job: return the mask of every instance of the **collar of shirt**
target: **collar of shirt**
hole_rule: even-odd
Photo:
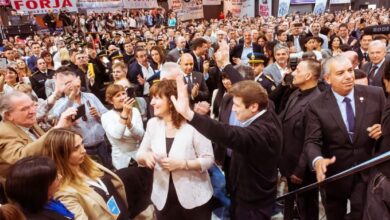
[[[336,99],[338,105],[341,106],[345,104],[343,104],[344,102],[344,98],[347,97],[351,100],[351,104],[353,107],[355,103],[354,94],[354,87],[349,94],[345,96],[342,96],[336,92],[332,89],[332,91]]]
[[[246,127],[248,126],[255,120],[266,112],[266,109],[264,109],[258,113],[257,114],[253,116],[249,119],[246,121],[242,123],[241,124],[242,127]]]
[[[316,85],[315,87],[301,91],[302,90],[299,90],[301,95],[303,96],[307,96],[308,95],[318,87]]]
[[[29,130],[32,128],[27,128],[22,126],[16,125],[18,127],[24,131],[33,141],[37,140],[37,139]]]
[[[249,44],[251,45],[247,47],[244,42],[243,47],[244,48],[253,48],[253,43]]]
[[[365,54],[363,53],[367,53],[368,55],[368,51],[363,50],[360,46],[360,49],[363,55]]]
[[[383,58],[383,59],[380,63],[371,65],[373,66],[376,65],[378,67],[376,71],[377,72],[381,67],[385,60],[385,58]]]
[[[287,66],[284,68],[282,68],[276,61],[275,63],[276,65],[279,70],[282,74],[284,77],[284,72],[285,74],[288,70],[288,67]]]

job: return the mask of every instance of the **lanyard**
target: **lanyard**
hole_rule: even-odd
[[[97,187],[104,191],[108,197],[109,193],[108,190],[106,186],[101,180],[102,179],[98,178],[97,181],[94,181],[90,179],[86,180],[86,182],[90,185],[95,186],[93,187]]]

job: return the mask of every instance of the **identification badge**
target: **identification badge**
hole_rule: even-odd
[[[107,200],[107,205],[111,214],[115,215],[119,215],[120,214],[120,210],[116,202],[114,197],[112,195],[108,201]]]

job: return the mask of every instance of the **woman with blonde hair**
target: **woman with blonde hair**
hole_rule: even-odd
[[[23,79],[24,82],[25,78],[29,81],[28,76],[29,78],[32,74],[31,71],[28,67],[24,60],[22,59],[17,59],[16,62],[16,66],[15,66],[18,73],[18,75],[19,79]]]
[[[105,220],[120,220],[128,219],[127,210],[127,203],[124,185],[120,178],[115,174],[106,168],[93,161],[86,153],[80,134],[67,129],[51,129],[48,133],[44,143],[46,147],[44,150],[44,155],[51,157],[57,165],[58,173],[63,177],[61,182],[59,191],[53,196],[59,200],[75,215],[75,219],[80,220],[94,219]]]
[[[112,74],[114,82],[114,84],[117,84],[121,85],[125,88],[127,88],[131,87],[131,84],[127,78],[127,66],[122,62],[115,62],[112,66]]]

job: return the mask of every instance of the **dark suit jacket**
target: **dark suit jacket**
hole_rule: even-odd
[[[371,158],[372,156],[376,141],[368,136],[367,128],[373,125],[381,123],[381,117],[385,102],[383,90],[377,87],[356,85],[354,90],[355,104],[355,129],[352,142],[350,139],[335,97],[331,89],[326,91],[311,102],[310,102],[306,113],[307,121],[305,140],[305,150],[311,166],[313,160],[318,156],[322,156],[326,158],[336,157],[336,162],[328,167],[325,175],[330,176],[352,167]],[[333,189],[328,192],[338,197],[340,197],[336,194],[345,194],[349,192],[353,185],[354,176],[350,176],[326,185],[326,188]],[[367,172],[363,172],[362,175],[363,180],[367,180]]]
[[[204,59],[201,57],[199,57],[200,63],[198,61],[196,57],[196,56],[193,51],[190,54],[192,55],[194,64],[193,70],[198,72],[203,73],[203,65]]]
[[[388,96],[385,107],[383,112],[382,123],[382,138],[383,138],[381,142],[378,154],[382,154],[387,152],[390,151],[390,96]],[[390,161],[388,161],[378,166],[378,170],[384,174],[387,178],[390,178]]]
[[[302,94],[299,90],[295,90],[291,95],[287,103],[286,108],[278,115],[281,121],[283,126],[283,145],[279,167],[281,174],[286,177],[289,177],[293,174],[301,178],[303,177],[308,163],[306,158],[303,152],[305,133],[306,122],[305,117],[305,112],[307,107],[310,102],[321,94],[320,90],[316,86],[315,88],[305,91]]]
[[[206,101],[210,98],[209,97],[210,94],[205,81],[202,73],[194,71],[192,73],[192,81],[193,85],[198,84],[199,86],[199,91],[198,96],[194,97],[194,99],[191,99],[194,103],[202,101]]]
[[[233,63],[234,63],[232,59],[233,57],[240,58],[241,58],[243,50],[244,45],[242,44],[238,44],[240,45],[236,45],[232,50],[230,54],[230,62]],[[263,53],[263,48],[259,45],[255,43],[252,43],[253,51],[253,52],[262,53]]]
[[[360,66],[361,68],[362,66],[361,64],[364,58],[364,55],[361,50],[360,47],[357,48],[353,50],[358,54],[358,58]],[[367,54],[367,61],[370,62],[369,56]]]
[[[166,61],[169,62],[177,62],[181,55],[181,53],[177,48],[173,48],[173,49],[169,51],[166,57]]]
[[[274,205],[276,194],[277,172],[277,162],[280,155],[280,151],[282,143],[281,124],[275,113],[271,110],[268,110],[246,127],[230,126],[224,123],[221,123],[211,119],[207,116],[202,116],[195,114],[193,119],[189,123],[202,134],[213,142],[225,146],[230,146],[233,150],[231,164],[229,185],[232,192],[232,195],[238,206],[263,208],[265,214],[271,216],[272,213],[266,210]]]
[[[41,72],[39,70],[33,74],[30,78],[30,80],[32,88],[39,98],[46,99],[45,86],[45,82],[47,79],[51,79],[54,74],[54,71],[52,70],[47,70],[47,74],[45,74]]]
[[[134,84],[136,96],[143,96],[143,94],[144,86],[139,83],[137,79],[137,76],[140,75],[144,78],[144,76],[142,72],[142,68],[140,64],[138,62],[134,62],[129,64],[127,76],[128,80],[133,84]],[[146,78],[145,80],[147,80]]]
[[[38,57],[34,55],[33,55],[29,57],[27,61],[28,68],[33,72],[37,71],[37,61],[39,57]]]
[[[384,62],[378,70],[374,77],[373,82],[372,80],[371,84],[369,80],[369,85],[377,86],[382,87],[382,78],[386,64],[387,66],[389,62],[390,61],[386,60]],[[373,63],[371,62],[367,62],[369,63],[364,64],[361,69],[362,69],[368,76],[373,65]]]

